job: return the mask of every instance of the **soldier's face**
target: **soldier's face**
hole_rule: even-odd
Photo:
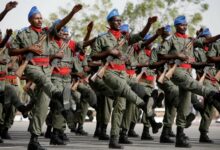
[[[113,17],[111,21],[110,20],[109,24],[111,28],[112,29],[116,30],[120,30],[121,22],[122,21],[120,17],[118,16],[114,17]]]
[[[63,33],[63,38],[66,39],[68,39],[69,34],[66,32]]]
[[[42,26],[42,15],[40,14],[36,14],[32,16],[29,20],[30,24],[33,26],[37,28],[41,28]]]
[[[59,38],[63,38],[64,34],[63,36],[64,33],[63,30],[60,30],[57,34],[58,39]]]
[[[176,31],[179,33],[185,34],[187,29],[187,24],[182,24],[174,26],[176,27]]]

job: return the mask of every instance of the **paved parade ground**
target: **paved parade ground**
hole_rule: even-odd
[[[95,122],[86,122],[84,126],[85,130],[89,132],[89,136],[77,136],[73,133],[67,130],[67,134],[71,141],[65,146],[53,146],[49,145],[49,139],[46,139],[42,136],[40,139],[41,144],[47,148],[47,150],[78,150],[76,149],[83,150],[103,150],[108,149],[108,141],[100,141],[92,136],[95,128]],[[199,117],[193,123],[192,127],[186,130],[186,134],[190,137],[190,139],[192,146],[191,150],[220,150],[220,123],[216,123],[214,119],[210,129],[210,138],[214,140],[215,144],[201,144],[198,142],[199,138],[199,133],[198,129],[199,125]],[[15,121],[14,125],[10,131],[11,137],[12,135],[13,140],[5,140],[3,144],[0,145],[0,150],[26,150],[30,135],[27,131],[28,121]],[[123,149],[130,150],[148,150],[146,149],[153,150],[167,150],[176,149],[174,145],[166,144],[160,144],[159,139],[160,133],[156,133],[158,134],[153,135],[155,141],[143,141],[138,138],[129,138],[133,141],[133,145],[125,145]],[[142,124],[138,123],[135,128],[135,129],[140,136],[142,130]],[[177,148],[181,150],[184,148]],[[110,124],[108,130],[108,132],[110,128]],[[45,125],[44,128],[45,131]]]

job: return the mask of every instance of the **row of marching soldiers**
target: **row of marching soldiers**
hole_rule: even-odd
[[[97,113],[97,122],[94,136],[102,140],[109,140],[109,148],[122,149],[122,144],[132,144],[128,137],[138,137],[134,129],[142,111],[143,130],[141,140],[154,140],[149,131],[151,127],[153,133],[157,133],[161,127],[160,143],[175,143],[175,147],[191,147],[189,139],[184,133],[184,129],[189,127],[196,115],[189,110],[191,104],[201,114],[200,133],[200,142],[210,143],[214,142],[208,136],[209,127],[211,123],[214,107],[220,112],[220,96],[218,84],[220,77],[219,66],[220,56],[220,35],[212,36],[208,28],[201,28],[197,33],[196,39],[186,36],[187,24],[186,16],[178,16],[174,21],[174,32],[169,25],[159,28],[154,35],[147,34],[152,24],[157,23],[157,16],[149,17],[147,23],[141,32],[135,34],[130,32],[129,25],[123,24],[117,9],[113,9],[107,16],[107,20],[109,27],[107,31],[97,37],[90,39],[93,23],[88,24],[87,33],[82,42],[76,42],[72,40],[66,25],[75,14],[82,9],[82,4],[76,4],[69,14],[62,19],[55,20],[50,28],[42,28],[42,15],[36,6],[32,7],[28,15],[29,26],[24,28],[8,41],[12,31],[7,30],[5,39],[1,40],[0,75],[1,95],[0,112],[0,124],[1,138],[11,139],[8,130],[12,124],[16,110],[20,111],[24,117],[29,117],[29,126],[28,130],[31,134],[27,150],[46,150],[39,142],[37,137],[41,135],[43,123],[46,119],[47,129],[45,137],[50,139],[50,145],[65,145],[69,139],[65,133],[66,125],[75,133],[81,135],[87,135],[83,128],[83,124],[89,106],[94,108]],[[27,105],[22,104],[17,92],[17,77],[27,82],[24,88],[31,98]],[[161,107],[164,98],[165,112],[163,124],[155,121],[155,107]],[[6,8],[0,15],[1,21],[8,11],[16,7],[17,3],[13,1],[6,4]],[[176,136],[172,130],[175,116],[177,125]],[[197,79],[192,78],[192,68],[196,69]],[[106,131],[111,117],[110,137]],[[159,36],[163,40],[155,46],[154,42]],[[86,50],[87,45],[91,47],[91,52],[88,56]],[[171,137],[177,136],[175,142]],[[159,89],[155,88],[156,82]],[[50,108],[48,114],[48,105]]]

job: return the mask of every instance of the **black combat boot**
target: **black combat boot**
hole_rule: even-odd
[[[144,101],[138,105],[139,109],[140,107],[146,115],[148,117],[150,117],[154,115],[153,107],[154,103],[154,102],[153,98],[148,98],[145,103]]]
[[[185,128],[189,128],[192,124],[193,120],[196,118],[195,114],[191,113],[186,117],[186,123]]]
[[[95,138],[99,137],[101,132],[101,128],[100,123],[97,122],[96,124],[96,128],[93,136]]]
[[[149,127],[144,126],[143,128],[142,137],[141,135],[141,140],[154,140],[154,138],[150,135],[149,131]]]
[[[120,133],[119,139],[119,143],[124,144],[132,144],[132,142],[128,140],[127,131],[127,129],[122,129]]]
[[[59,135],[60,130],[55,128],[54,127],[52,134],[51,133],[50,145],[66,145],[65,141],[60,138]]]
[[[8,132],[8,128],[4,128],[1,133],[2,140],[3,139],[10,139],[8,140],[12,139],[9,133]]]
[[[135,128],[136,123],[132,122],[131,121],[130,127],[128,133],[128,137],[139,137],[139,135],[135,132],[134,128]]]
[[[1,135],[3,128],[1,124],[0,127],[0,135]],[[4,142],[1,136],[0,137],[0,143],[4,143]],[[1,98],[1,97],[0,96],[0,98]]]
[[[69,142],[70,141],[69,138],[68,139],[66,132],[65,134],[63,130],[59,130],[59,138],[66,142]]]
[[[85,130],[84,132],[83,126],[84,125],[79,123],[78,128],[76,131],[76,135],[87,136],[88,134]]]
[[[207,97],[208,101],[207,102],[213,105],[218,111],[220,114],[220,93],[218,92],[212,92],[208,95],[208,99]]]
[[[201,143],[214,143],[213,140],[212,140],[208,137],[207,133],[201,133],[199,141]]]
[[[156,104],[157,107],[160,108],[163,106],[162,103],[165,97],[165,94],[161,92],[158,96]]]
[[[23,105],[21,105],[17,107],[18,111],[20,111],[21,112],[23,117],[26,118],[28,117],[28,113],[29,109],[25,106]]]
[[[151,125],[153,134],[156,134],[162,126],[162,123],[157,123],[154,118],[155,117],[149,117],[148,119]]]
[[[112,135],[110,138],[109,147],[111,149],[123,149],[123,145],[122,147],[118,142],[118,138],[116,136]]]
[[[164,126],[160,137],[160,143],[174,143],[174,140],[171,139],[169,133],[171,129],[171,128]]]
[[[42,147],[39,142],[38,139],[38,135],[36,135],[32,133],[31,136],[31,137],[30,141],[28,145],[28,149],[26,150],[46,150],[46,148]]]
[[[109,140],[109,135],[106,134],[107,130],[107,125],[105,124],[104,123],[101,127],[101,131],[99,136],[99,140]]]
[[[70,128],[70,132],[75,133],[76,133],[77,128],[76,130],[77,123],[72,123],[74,124],[70,127],[68,128]]]
[[[190,148],[191,146],[188,142],[186,138],[185,139],[185,135],[183,131],[185,129],[181,127],[177,127],[177,131],[176,140],[175,147],[181,147]]]
[[[168,133],[170,137],[176,137],[176,136],[172,130],[171,126],[169,129],[169,133]]]
[[[50,125],[48,125],[46,131],[44,135],[45,138],[50,138],[51,136],[51,132],[52,126]]]

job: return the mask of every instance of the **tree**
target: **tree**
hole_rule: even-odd
[[[136,30],[133,31],[140,31],[146,23],[149,16],[155,16],[155,15],[159,16],[159,21],[153,25],[152,32],[153,32],[159,27],[164,25],[169,24],[173,25],[174,18],[181,14],[186,15],[189,23],[188,27],[190,35],[194,35],[196,29],[198,29],[198,26],[202,19],[201,13],[208,10],[208,4],[203,0],[139,0],[137,1],[133,0],[129,0],[126,5],[123,11],[122,16],[124,21],[129,23],[130,26]],[[107,30],[107,24],[106,17],[108,13],[112,8],[113,4],[112,4],[111,0],[90,0],[90,4],[85,4],[85,0],[73,0],[68,2],[65,8],[59,7],[57,12],[51,13],[48,18],[44,23],[48,25],[57,18],[61,18],[69,13],[74,3],[80,3],[83,5],[83,9],[78,13],[73,18],[68,25],[70,27],[71,31],[75,33],[74,38],[78,40],[82,40],[85,34],[87,25],[90,21],[94,21],[94,29],[92,32],[92,36],[97,36],[98,34]]]
[[[59,12],[55,12],[50,14],[48,19],[43,22],[47,25],[51,25],[50,23],[54,21],[55,19],[60,18],[61,18],[69,13],[73,6],[73,3],[75,4],[80,3],[83,5],[83,9],[76,14],[73,18],[68,24],[68,28],[69,27],[71,32],[74,32],[74,39],[81,40],[82,40],[85,34],[87,25],[90,21],[94,21],[94,25],[92,33],[92,36],[96,36],[107,29],[106,15],[112,6],[112,2],[109,0],[101,0],[89,1],[92,3],[88,5],[83,2],[85,1],[79,0],[73,0],[73,2],[72,1],[67,3],[67,7],[64,8],[60,7],[58,8]]]
[[[189,34],[194,35],[195,34],[195,30],[198,29],[198,24],[202,21],[202,17],[201,13],[208,10],[209,5],[203,1],[205,0],[146,0],[141,0],[141,1],[135,4],[131,1],[127,2],[122,16],[125,21],[126,21],[133,27],[137,30],[140,31],[146,23],[149,16],[155,16],[155,15],[159,17],[159,21],[153,25],[153,31],[160,26],[162,26],[168,24],[173,25],[173,20],[179,15],[184,15],[187,17]]]

